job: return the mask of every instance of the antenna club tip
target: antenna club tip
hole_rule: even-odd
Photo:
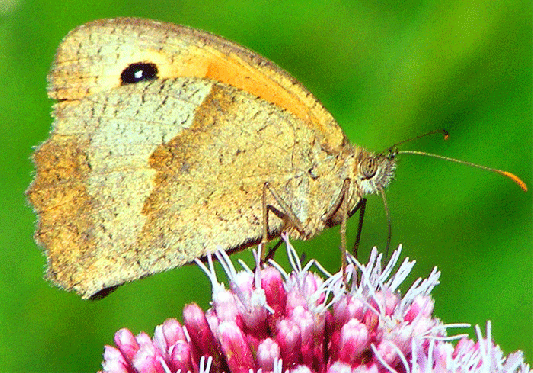
[[[501,174],[505,176],[510,178],[512,180],[525,192],[528,190],[526,184],[520,178],[513,174],[509,172],[503,171],[497,171]]]

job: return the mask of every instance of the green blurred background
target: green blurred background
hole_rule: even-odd
[[[25,200],[24,191],[32,179],[31,148],[46,138],[51,125],[49,100],[46,96],[46,76],[56,48],[65,34],[75,26],[101,17],[138,16],[188,25],[222,35],[266,56],[298,78],[330,110],[353,142],[378,151],[396,142],[434,129],[447,128],[452,137],[445,143],[438,135],[405,145],[405,149],[418,149],[505,169],[520,175],[532,188],[532,9],[530,1],[505,0],[387,1],[153,1],[70,1],[0,0],[0,88],[1,207],[0,212],[0,371],[87,372],[99,370],[104,344],[112,343],[113,333],[121,327],[152,333],[155,326],[171,316],[180,318],[183,305],[194,301],[208,308],[210,283],[196,266],[188,266],[126,285],[102,301],[90,302],[51,286],[42,278],[45,260],[32,238],[35,218]],[[533,363],[533,262],[532,191],[525,193],[507,179],[491,173],[425,157],[402,156],[395,179],[387,193],[393,224],[393,246],[403,242],[404,254],[418,262],[408,282],[429,274],[435,265],[442,271],[441,284],[434,291],[436,315],[448,323],[465,322],[484,325],[491,319],[493,336],[506,354],[522,348],[528,361]],[[331,229],[310,242],[293,242],[299,252],[320,260],[332,272],[339,266],[338,229]],[[387,227],[380,197],[370,197],[363,234],[362,261],[367,259],[371,245],[384,246]],[[353,241],[356,223],[354,218],[348,230]],[[279,251],[276,257],[284,262],[284,251]],[[240,257],[251,258],[249,250]]]

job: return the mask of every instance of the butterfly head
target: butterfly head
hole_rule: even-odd
[[[394,175],[396,164],[397,148],[391,148],[384,152],[376,154],[364,151],[360,155],[356,171],[356,181],[363,194],[373,194],[378,193],[388,186]]]

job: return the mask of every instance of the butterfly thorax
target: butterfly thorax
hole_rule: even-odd
[[[348,144],[337,154],[329,156],[313,166],[309,171],[311,181],[306,189],[305,198],[296,198],[291,201],[298,201],[302,204],[292,204],[293,212],[301,221],[303,230],[293,226],[290,221],[285,228],[293,238],[306,240],[311,238],[324,229],[340,224],[344,214],[352,215],[366,194],[375,194],[386,188],[392,179],[395,167],[395,152],[375,154],[355,145]],[[347,209],[343,210],[341,206],[343,198],[347,198]]]

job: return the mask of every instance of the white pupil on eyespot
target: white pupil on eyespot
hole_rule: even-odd
[[[135,79],[141,79],[143,76],[143,70],[137,70],[134,74]]]

